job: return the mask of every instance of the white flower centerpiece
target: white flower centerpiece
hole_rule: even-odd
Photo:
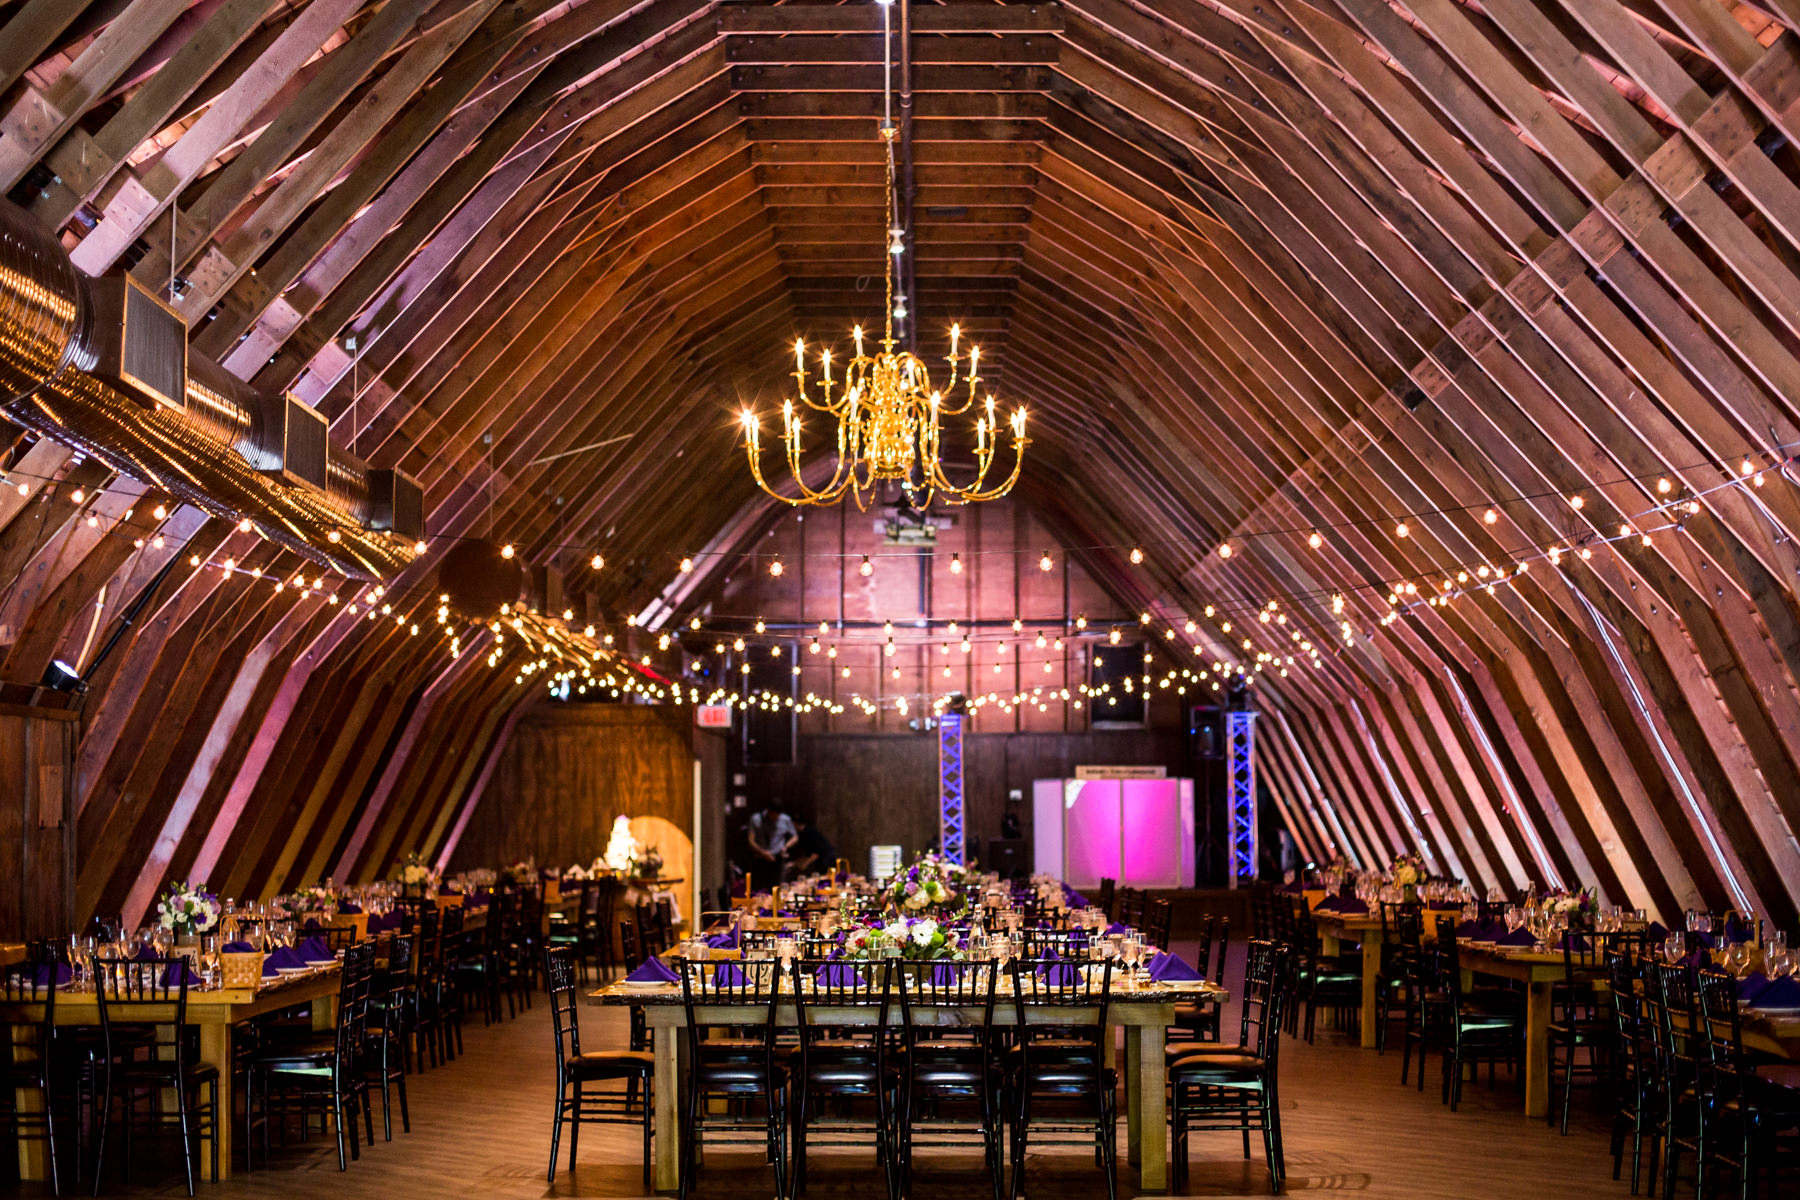
[[[886,888],[886,898],[890,907],[903,914],[919,916],[932,915],[940,917],[961,911],[966,904],[963,888],[967,875],[967,869],[936,854],[928,853],[919,856],[912,865],[895,873]]]
[[[423,860],[418,853],[414,851],[398,869],[396,876],[405,894],[422,896],[435,889],[440,881],[439,873],[435,868]]]

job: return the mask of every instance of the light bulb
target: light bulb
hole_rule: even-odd
[[[427,552],[428,547],[426,542],[421,539],[415,543],[414,548],[415,554],[422,555]]]
[[[960,559],[960,554],[953,554],[950,566],[951,573],[954,575],[960,575],[964,569]]]
[[[693,560],[689,557],[683,557],[679,564],[679,571],[684,574],[691,573],[694,568]]]
[[[773,577],[780,577],[784,571],[784,567],[782,561],[778,558],[771,561],[769,568],[769,574]]]
[[[1408,524],[1402,520],[1397,526],[1395,531],[1397,537],[1404,538],[1409,537],[1410,530]]]
[[[1230,558],[1234,552],[1230,542],[1220,544],[1217,551],[1219,557],[1224,558]]]
[[[860,575],[866,578],[872,576],[873,568],[869,556],[863,555],[858,571]]]
[[[1144,553],[1141,548],[1134,547],[1130,552],[1130,561],[1135,565],[1141,565],[1144,561]]]
[[[1492,508],[1488,508],[1485,512],[1483,518],[1485,523],[1489,525],[1497,524],[1498,514],[1496,510]]]
[[[1308,538],[1309,546],[1314,549],[1319,549],[1322,545],[1323,538],[1319,532],[1313,531]]]
[[[515,547],[510,543],[503,546],[501,552],[503,559],[510,560],[515,557]]]
[[[590,558],[590,565],[591,569],[597,571],[603,569],[604,565],[604,559],[601,554],[597,553]]]
[[[1041,572],[1048,572],[1052,570],[1053,562],[1050,552],[1045,550],[1039,560],[1039,567]]]

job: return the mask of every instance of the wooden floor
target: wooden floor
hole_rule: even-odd
[[[1568,1137],[1521,1115],[1519,1095],[1504,1077],[1494,1093],[1484,1083],[1467,1089],[1462,1110],[1453,1115],[1437,1101],[1435,1069],[1424,1095],[1398,1084],[1399,1057],[1360,1050],[1340,1033],[1321,1029],[1316,1045],[1284,1044],[1282,1117],[1288,1149],[1289,1193],[1352,1192],[1377,1200],[1459,1200],[1466,1197],[1527,1200],[1629,1196],[1629,1187],[1613,1181],[1600,1099],[1578,1097],[1578,1118]],[[331,1145],[323,1136],[290,1148],[267,1167],[199,1192],[235,1200],[329,1197],[333,1200],[425,1200],[642,1195],[636,1130],[587,1127],[581,1138],[581,1163],[573,1175],[561,1169],[554,1187],[546,1184],[552,1066],[548,1012],[541,1002],[532,1011],[497,1027],[468,1029],[465,1056],[452,1065],[411,1078],[413,1133],[365,1149],[362,1159],[340,1175]],[[1246,1163],[1235,1135],[1212,1134],[1195,1143],[1189,1194],[1204,1196],[1267,1196],[1260,1146]],[[1104,1196],[1103,1182],[1088,1155],[1070,1149],[1032,1155],[1026,1178],[1030,1200]],[[869,1158],[844,1149],[810,1155],[808,1197],[874,1199],[881,1184]],[[991,1195],[976,1152],[925,1159],[912,1194],[920,1200],[984,1200]],[[751,1155],[713,1152],[703,1172],[698,1197],[773,1196],[772,1174]],[[584,1010],[584,1041],[590,1048],[622,1041],[623,1019],[618,1010]],[[185,1189],[164,1164],[129,1194],[178,1196]],[[1134,1172],[1125,1167],[1121,1121],[1121,1196],[1135,1196]]]

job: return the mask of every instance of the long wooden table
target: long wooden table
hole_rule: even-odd
[[[228,989],[189,992],[185,1020],[199,1029],[199,1061],[219,1070],[219,1110],[213,1126],[219,1141],[220,1177],[228,1177],[232,1168],[232,1135],[235,1128],[232,1059],[233,1027],[255,1017],[312,1002],[314,1021],[329,1029],[333,1006],[319,1002],[336,999],[339,988],[340,967],[334,965],[271,980],[258,990]],[[57,994],[55,1012],[57,1026],[96,1026],[100,1023],[98,998],[94,992],[64,991]],[[43,1018],[43,1003],[0,1002],[0,1024],[12,1025],[16,1034]],[[49,1178],[41,1140],[21,1139],[19,1145],[21,1178]],[[174,1018],[172,1005],[165,1011],[133,1009],[134,1018],[141,1013],[145,1019]],[[210,1153],[210,1144],[202,1139],[203,1162]]]
[[[1128,1161],[1139,1169],[1140,1189],[1159,1192],[1167,1188],[1168,1139],[1167,1135],[1165,1039],[1177,1002],[1221,1003],[1230,998],[1225,990],[1207,983],[1195,985],[1145,984],[1134,990],[1113,990],[1108,1003],[1108,1024],[1125,1029],[1125,1082],[1127,1105]],[[686,1027],[686,1014],[679,988],[637,989],[615,984],[590,994],[600,1005],[643,1006],[648,1027],[661,1032],[654,1038],[654,1185],[659,1192],[677,1191],[680,1155],[679,1094],[679,1053],[683,1039],[674,1032]],[[808,1007],[808,1021],[845,1024],[866,1022],[867,1009]],[[926,1009],[939,1024],[967,1026],[982,1019],[982,1006]],[[698,1014],[706,1021],[728,1022],[743,1006],[703,1005]],[[1017,1023],[1009,992],[995,1004],[995,1022],[1008,1025]],[[798,1025],[792,1005],[778,1006],[777,1019],[785,1028]],[[1033,1010],[1052,1020],[1058,1009]]]

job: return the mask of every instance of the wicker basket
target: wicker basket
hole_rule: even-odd
[[[222,987],[227,990],[242,989],[253,991],[259,989],[263,979],[262,972],[264,955],[261,951],[224,953],[220,954]]]
[[[364,913],[344,914],[340,913],[333,918],[333,924],[339,928],[347,926],[354,928],[354,940],[359,941],[365,940],[368,936],[368,914]]]

